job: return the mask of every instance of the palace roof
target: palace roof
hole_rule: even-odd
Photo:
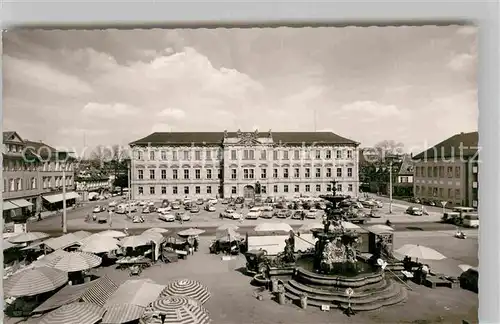
[[[456,134],[445,140],[424,151],[413,157],[414,160],[428,159],[432,158],[433,159],[457,157],[462,157],[466,158],[473,157],[477,153],[478,149],[478,131],[474,132]]]

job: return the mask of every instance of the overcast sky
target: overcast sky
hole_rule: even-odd
[[[85,142],[88,147],[103,144],[125,144],[156,131],[212,131],[235,130],[314,131],[328,130],[355,140],[366,146],[388,139],[399,141],[416,152],[426,144],[432,145],[456,133],[477,130],[476,33],[475,28],[455,26],[443,27],[385,27],[241,29],[46,31],[18,31],[5,33],[3,41],[4,97],[4,130],[16,130],[23,138],[45,141],[49,144],[81,150]]]

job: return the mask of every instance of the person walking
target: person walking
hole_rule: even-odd
[[[42,216],[40,211],[38,214],[38,221],[41,221],[42,220]]]
[[[108,219],[109,227],[112,227],[112,211],[110,210],[108,210]]]
[[[194,251],[196,252],[198,251],[199,243],[197,238],[195,238],[193,243]]]

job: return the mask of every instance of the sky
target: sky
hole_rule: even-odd
[[[70,30],[21,30],[4,32],[3,38],[3,131],[17,131],[21,137],[80,152],[86,147],[117,144],[123,145],[157,131],[254,131],[330,131],[361,143],[364,148],[385,140],[393,140],[404,143],[406,151],[420,151],[457,133],[477,130],[478,111],[476,74],[477,56],[477,30],[472,26],[360,27],[216,29]]]

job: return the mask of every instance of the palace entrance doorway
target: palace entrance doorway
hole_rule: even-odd
[[[255,198],[255,190],[253,186],[249,185],[248,185],[244,187],[243,196],[245,200],[254,200]]]

